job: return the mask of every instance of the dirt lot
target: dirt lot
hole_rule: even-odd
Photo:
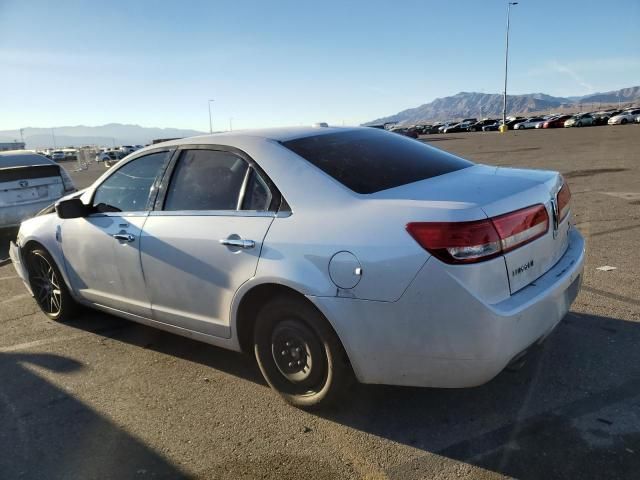
[[[570,313],[534,358],[519,373],[505,372],[483,387],[465,390],[445,390],[360,386],[352,391],[351,402],[338,411],[310,415],[287,406],[266,387],[251,357],[232,353],[92,311],[68,324],[53,323],[42,316],[7,262],[0,269],[0,478],[86,479],[95,478],[257,478],[290,479],[373,478],[377,479],[458,478],[638,478],[640,463],[640,125],[559,130],[440,135],[424,137],[431,144],[484,163],[561,170],[571,185],[577,225],[586,237],[588,252],[583,289]],[[74,174],[82,187],[104,170],[94,165],[89,172]],[[606,264],[617,269],[607,272],[595,269]]]

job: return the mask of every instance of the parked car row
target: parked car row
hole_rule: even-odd
[[[37,151],[38,154],[55,161],[77,160],[77,150],[74,148],[64,148],[60,149],[46,149]]]
[[[635,122],[640,124],[640,107],[631,107],[623,110],[611,110],[571,114],[552,114],[544,116],[523,117],[519,116],[507,118],[506,125],[509,130],[515,130],[581,127],[603,125],[622,125]],[[503,122],[499,119],[485,119],[467,118],[460,121],[437,122],[432,124],[428,124],[408,126],[391,126],[387,124],[383,127],[395,133],[399,133],[414,138],[425,134],[489,131],[498,131]]]
[[[97,162],[106,162],[117,161],[134,152],[142,148],[142,145],[121,145],[123,146],[108,148],[104,148],[100,149],[96,155],[95,160]]]

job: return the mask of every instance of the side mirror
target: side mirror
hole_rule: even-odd
[[[82,203],[79,198],[70,198],[72,199],[63,200],[59,202],[55,205],[55,209],[59,217],[63,219],[79,218],[87,216],[89,213],[89,207]]]

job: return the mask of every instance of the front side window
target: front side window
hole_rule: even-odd
[[[96,189],[93,201],[94,208],[99,212],[126,212],[145,211],[152,186],[168,160],[169,152],[158,152],[141,157],[127,163],[110,176]]]
[[[236,210],[243,183],[249,166],[243,159],[229,152],[208,150],[185,150],[178,161],[169,185],[163,210],[171,211],[184,210]]]

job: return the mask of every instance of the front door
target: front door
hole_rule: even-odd
[[[140,263],[140,245],[141,233],[149,212],[149,200],[152,187],[168,161],[168,152],[158,152],[137,158],[125,164],[107,178],[96,188],[92,200],[92,212],[88,217],[63,220],[60,236],[65,262],[65,267],[74,290],[82,297],[91,302],[146,317],[151,317],[151,310]]]
[[[232,299],[238,288],[255,274],[263,240],[276,213],[269,210],[273,193],[256,171],[242,158],[230,152],[203,149],[183,150],[177,161],[160,208],[150,214],[145,224],[141,245],[141,260],[155,320],[202,333],[228,338],[230,334],[229,316]]]

